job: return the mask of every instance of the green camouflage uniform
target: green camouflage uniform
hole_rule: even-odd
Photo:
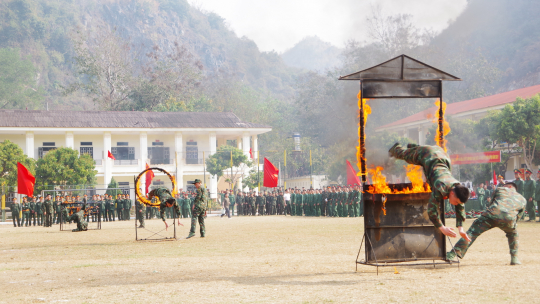
[[[140,225],[138,226],[144,228],[145,226],[145,221],[146,205],[138,200],[136,200],[135,203],[136,215],[136,219],[139,220]]]
[[[396,158],[404,160],[408,163],[422,166],[428,183],[431,187],[432,191],[428,206],[428,214],[430,219],[437,228],[443,227],[438,212],[439,206],[443,206],[444,197],[448,197],[453,187],[460,183],[451,174],[451,164],[450,159],[444,150],[437,146],[417,146],[407,149],[405,149],[396,144],[389,152]],[[466,217],[464,209],[464,205],[460,204],[455,206],[456,212],[456,227],[462,227]],[[442,210],[443,215],[444,217],[444,210]]]
[[[524,194],[524,181],[520,178],[518,178],[513,181],[516,184],[517,188],[517,192],[523,196]]]
[[[81,208],[78,212],[74,212],[72,215],[68,215],[68,213],[67,208],[62,210],[63,214],[63,218],[68,222],[74,222],[77,224],[77,228],[72,230],[72,232],[87,231],[88,226],[88,222],[84,220],[84,210]]]
[[[16,203],[12,202],[10,208],[11,213],[14,226],[15,227],[21,227],[21,221],[19,216],[20,212],[20,207],[19,203]]]
[[[166,217],[165,213],[167,208],[174,208],[174,210],[175,214],[173,214],[173,218],[177,218],[181,213],[181,212],[178,205],[176,201],[172,196],[171,192],[168,189],[160,187],[155,189],[154,189],[148,194],[150,198],[156,196],[160,201],[160,215],[161,219],[165,222],[166,221]],[[167,207],[167,202],[169,202],[173,204],[173,206],[169,207]]]
[[[529,218],[529,220],[533,220],[532,221],[536,219],[535,209],[535,202],[534,204],[535,196],[535,181],[529,178],[524,181],[523,194],[524,199],[525,197],[526,203],[526,210],[528,214]]]
[[[204,218],[207,205],[207,194],[206,189],[201,185],[196,191],[196,195],[193,201],[193,210],[191,224],[191,228],[189,234],[190,236],[195,234],[197,219],[200,226],[200,231],[201,237],[205,237],[205,227]]]
[[[477,194],[478,200],[480,204],[481,209],[485,209],[486,206],[484,205],[485,199],[485,194],[486,194],[484,189],[482,188],[484,187],[478,187],[477,190]]]
[[[518,248],[518,233],[516,228],[518,219],[524,215],[524,208],[526,204],[524,197],[520,195],[512,188],[506,188],[500,187],[495,190],[492,201],[489,207],[484,211],[480,217],[475,220],[467,232],[468,235],[471,239],[471,243],[462,238],[457,243],[454,248],[456,253],[460,258],[464,257],[468,249],[481,234],[493,228],[497,227],[504,231],[507,237],[511,256],[517,258]]]

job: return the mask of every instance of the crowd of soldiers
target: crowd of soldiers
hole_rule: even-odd
[[[230,203],[230,211],[233,216],[236,207],[237,215],[248,216],[279,215],[302,216],[352,217],[362,216],[363,210],[360,203],[362,193],[359,186],[348,186],[329,186],[322,189],[304,189],[292,188],[288,189],[278,188],[273,191],[262,191],[258,193],[251,191],[245,193],[240,191],[234,194],[232,190],[227,190],[221,191],[220,196],[221,202],[223,202],[227,193]]]
[[[115,200],[111,195],[106,194],[104,195],[93,195],[91,200],[86,194],[81,198],[80,194],[75,196],[66,195],[56,195],[53,200],[51,195],[47,195],[45,199],[42,197],[23,197],[20,205],[14,197],[10,207],[14,226],[17,227],[39,226],[50,227],[54,224],[60,224],[61,218],[62,210],[66,210],[68,217],[79,211],[85,204],[84,217],[88,222],[109,221],[114,221],[117,219],[121,221],[129,220],[132,206],[132,201],[128,194],[118,194]],[[66,223],[66,216],[62,221]],[[22,218],[18,217],[21,212]]]

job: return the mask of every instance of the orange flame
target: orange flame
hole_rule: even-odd
[[[377,194],[401,194],[420,193],[431,192],[429,185],[423,181],[422,172],[422,167],[410,164],[405,167],[406,169],[406,174],[412,184],[412,188],[406,188],[402,190],[393,189],[393,190],[389,187],[386,181],[386,177],[382,174],[383,168],[378,166],[374,169],[368,169],[368,174],[371,175],[372,181],[372,185],[369,186],[368,193]]]
[[[435,116],[432,122],[438,124],[440,120],[443,124],[443,139],[441,143],[440,138],[440,131],[438,125],[437,125],[435,137],[435,141],[437,145],[443,148],[446,153],[447,151],[446,145],[447,141],[445,138],[447,134],[448,135],[451,130],[451,129],[447,121],[444,120],[444,116],[446,109],[446,103],[442,101],[442,111],[443,117],[440,117],[440,100],[438,100],[434,103],[437,107],[437,111],[435,112]]]
[[[357,158],[357,166],[360,170],[358,171],[357,176],[361,176],[362,174],[361,160],[366,158],[365,157],[365,146],[362,144],[360,130],[360,121],[358,124],[358,143],[356,156]],[[363,110],[364,125],[363,127],[365,128],[367,121],[368,115],[371,114],[371,108],[367,103],[368,99],[362,99],[361,96],[361,92],[360,90],[357,96],[358,100],[358,107],[359,109],[358,114],[358,118],[360,118],[361,112],[360,114],[360,110],[363,106],[364,112]]]

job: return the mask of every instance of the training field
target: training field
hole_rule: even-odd
[[[379,277],[375,267],[359,265],[359,271],[355,273],[355,259],[362,236],[363,218],[309,218],[271,216],[267,217],[235,217],[231,219],[212,217],[207,218],[207,237],[202,239],[198,236],[188,240],[183,239],[188,233],[187,220],[182,221],[186,227],[179,227],[180,241],[150,242],[135,242],[133,221],[103,223],[103,230],[74,233],[59,230],[57,225],[52,228],[32,227],[15,228],[9,225],[0,225],[0,248],[1,254],[0,277],[0,303],[50,303],[54,302],[95,303],[111,302],[116,303],[309,303],[383,303],[400,302],[415,303],[538,302],[540,267],[540,223],[519,222],[521,266],[509,266],[510,259],[506,238],[501,230],[495,229],[481,236],[469,251],[461,266],[409,267],[397,266],[398,275],[392,267],[379,268]],[[161,223],[155,219],[146,225],[160,227]],[[447,220],[448,225],[455,225],[454,220]],[[467,228],[473,220],[467,220]]]

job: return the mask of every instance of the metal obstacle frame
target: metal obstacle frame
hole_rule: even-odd
[[[359,118],[359,147],[361,156],[360,161],[360,170],[363,186],[361,203],[366,213],[365,203],[367,175],[367,169],[365,155],[365,138],[364,99],[390,99],[413,98],[439,98],[438,125],[439,136],[436,140],[441,147],[444,143],[443,125],[444,121],[443,98],[443,81],[461,81],[461,79],[406,55],[401,55],[377,65],[345,76],[340,76],[338,80],[356,80],[360,82]],[[377,275],[379,267],[391,266],[386,263],[380,264],[377,260],[373,263],[368,263],[368,255],[367,251],[365,261],[358,260],[364,241],[368,242],[374,254],[372,243],[367,232],[367,218],[364,212],[364,233],[356,261],[356,271],[359,264],[377,266]],[[439,215],[444,224],[445,205],[443,201]],[[415,265],[435,265],[435,259],[432,263],[416,263]],[[404,258],[391,263],[410,262]],[[445,255],[442,263],[449,263]],[[459,267],[459,259],[457,262]]]

